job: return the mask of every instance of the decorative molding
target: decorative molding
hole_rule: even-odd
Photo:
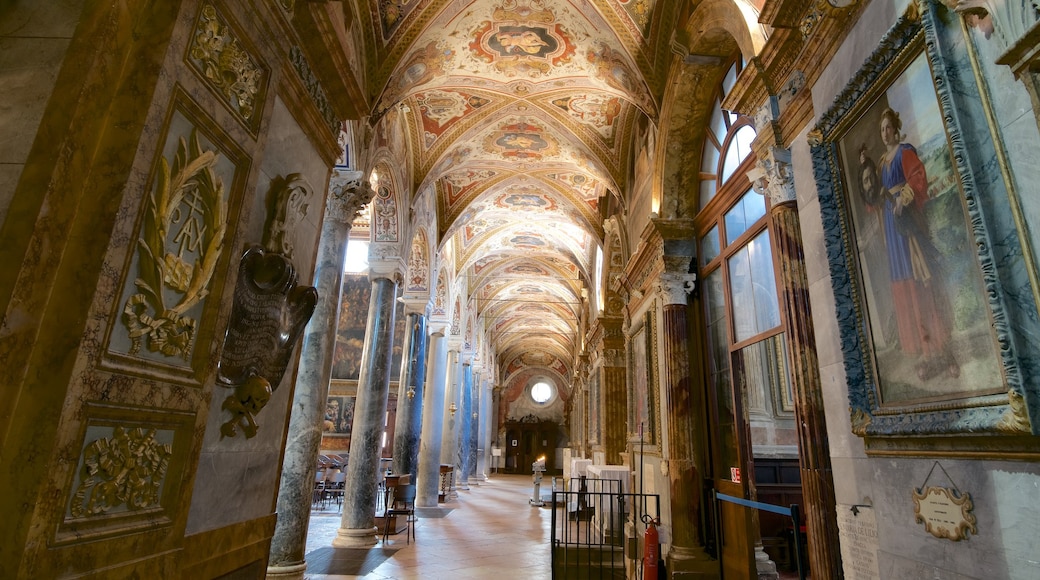
[[[341,124],[328,99],[327,94],[319,80],[313,72],[301,48],[295,45],[290,48],[290,60],[299,77],[304,84],[316,107],[333,135],[338,136]]]
[[[186,60],[207,84],[218,93],[233,112],[255,133],[261,116],[256,113],[262,108],[269,73],[256,57],[247,52],[233,33],[230,27],[212,4],[203,5],[198,17]]]
[[[756,172],[748,172],[748,178],[752,183],[752,187],[757,193],[768,196],[773,206],[789,202],[796,201],[796,195],[791,163],[791,153],[789,149],[783,149],[775,147],[770,147],[760,154],[756,166]]]
[[[278,0],[278,4],[282,10],[291,16],[294,12],[296,0]]]
[[[263,245],[268,251],[282,254],[291,260],[294,252],[291,234],[306,217],[309,210],[313,189],[304,177],[298,173],[293,173],[284,177],[278,176],[273,179],[268,194],[268,225],[265,227]]]
[[[215,150],[203,151],[194,128],[187,143],[181,138],[171,167],[164,157],[160,158],[158,181],[147,202],[141,236],[138,242],[138,276],[134,283],[139,292],[130,296],[124,305],[122,319],[129,332],[131,355],[136,355],[142,345],[149,351],[189,360],[198,322],[184,314],[206,297],[223,246],[227,223],[227,204],[223,183],[214,170],[218,157]],[[183,259],[185,250],[199,257],[193,264]],[[176,304],[166,304],[172,293],[181,295]]]

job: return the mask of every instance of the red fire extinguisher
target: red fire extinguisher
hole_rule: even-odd
[[[644,536],[643,580],[658,580],[659,545],[659,534],[657,529],[658,521],[644,514],[643,519],[647,526]]]

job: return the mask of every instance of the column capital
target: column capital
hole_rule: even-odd
[[[752,189],[757,193],[768,196],[773,206],[797,200],[791,168],[791,150],[775,147],[769,147],[759,156],[756,166],[746,174],[752,185]]]
[[[406,265],[404,259],[400,257],[376,257],[374,252],[370,252],[369,273],[370,282],[382,278],[390,279],[399,284],[404,278],[404,274],[406,270]]]
[[[447,323],[441,320],[431,320],[427,324],[428,331],[431,336],[438,334],[442,336],[445,336],[448,327]]]
[[[657,283],[657,289],[665,305],[677,304],[686,305],[688,295],[695,288],[696,275],[691,273],[682,274],[684,273],[665,272],[659,275]]]
[[[348,225],[352,223],[362,208],[370,202],[375,193],[367,181],[363,181],[363,171],[352,171],[334,170],[329,182],[329,188],[326,202],[325,219]]]
[[[404,304],[404,314],[416,314],[425,315],[429,300],[421,298],[416,298],[405,296],[399,300]]]

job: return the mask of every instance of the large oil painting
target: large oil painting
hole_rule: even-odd
[[[862,295],[882,405],[897,405],[970,397],[1007,390],[1003,384],[980,269],[969,232],[962,185],[954,162],[925,53],[921,50],[855,119],[837,143],[861,279]]]

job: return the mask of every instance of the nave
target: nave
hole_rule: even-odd
[[[458,497],[435,508],[419,509],[414,542],[407,543],[403,531],[370,548],[340,549],[330,547],[340,525],[340,515],[334,502],[321,509],[312,510],[306,548],[307,572],[305,578],[316,580],[342,580],[350,578],[409,580],[414,579],[463,579],[494,578],[498,580],[547,578],[551,576],[549,545],[551,518],[551,507],[532,507],[528,502],[532,492],[532,478],[524,475],[494,475],[488,480],[458,493]]]

